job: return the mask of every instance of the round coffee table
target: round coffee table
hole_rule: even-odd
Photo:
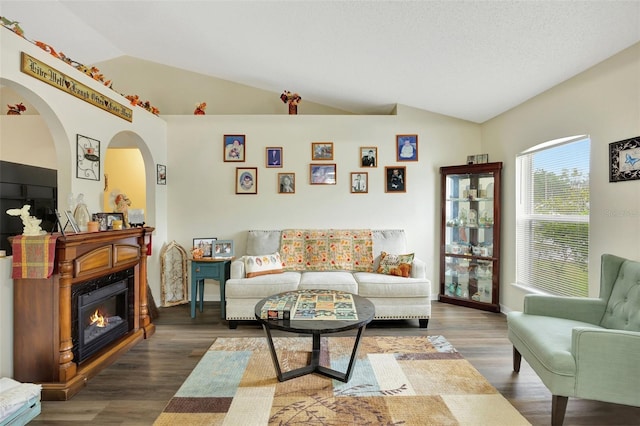
[[[265,298],[255,305],[255,317],[261,324],[266,334],[268,343],[278,380],[283,381],[313,373],[317,373],[344,382],[348,382],[352,373],[361,336],[367,325],[372,321],[375,311],[374,305],[367,299],[354,294],[344,292],[328,290],[297,290],[299,291],[286,292]],[[357,318],[353,318],[347,310],[342,315],[338,309],[334,311],[336,319],[319,319],[313,314],[314,308],[306,309],[310,319],[296,319],[295,313],[292,309],[289,319],[269,319],[263,318],[262,311],[263,306],[269,301],[296,300],[299,295],[309,295],[314,296],[323,295],[325,300],[333,296],[337,301],[346,296],[347,300],[352,300]],[[307,366],[283,372],[280,367],[271,332],[273,329],[302,334],[311,334],[313,343],[311,361]],[[321,335],[349,330],[358,329],[348,367],[345,373],[319,365],[321,346]],[[323,314],[328,316],[330,311],[324,310]]]

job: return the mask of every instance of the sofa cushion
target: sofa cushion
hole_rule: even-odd
[[[349,292],[351,293],[358,294],[358,288],[356,280],[351,272],[337,271],[306,271],[302,273],[300,281],[299,289],[326,289]]]
[[[245,265],[246,277],[249,278],[262,275],[271,274],[276,274],[284,272],[282,266],[282,262],[279,253],[277,252],[271,254],[254,256],[244,256],[243,258]]]
[[[260,299],[283,292],[297,290],[300,282],[301,274],[298,272],[284,272],[280,274],[263,275],[251,278],[231,279],[226,281],[225,290],[225,298],[229,299],[240,298],[249,298]]]
[[[372,230],[373,252],[375,256],[374,260],[373,271],[377,270],[379,263],[381,252],[394,253],[407,253],[406,236],[404,230],[399,229],[397,230]]]
[[[353,274],[358,286],[358,294],[363,297],[380,298],[430,297],[431,293],[431,282],[425,278],[406,278],[397,276],[363,272],[357,272]]]
[[[277,230],[248,230],[247,241],[246,254],[254,256],[266,253],[273,253],[279,251],[281,231]]]
[[[411,270],[414,254],[391,254],[383,251],[380,256],[379,265],[377,269],[377,273],[382,274],[399,276],[407,278],[411,276]]]

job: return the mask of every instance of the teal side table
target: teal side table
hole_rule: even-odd
[[[198,299],[198,295],[200,295],[199,304],[199,311],[203,312],[204,290],[205,279],[210,279],[217,280],[220,284],[221,318],[225,320],[226,316],[225,284],[230,272],[230,266],[233,258],[204,258],[202,259],[188,259],[191,263],[191,318],[196,318],[196,303]]]

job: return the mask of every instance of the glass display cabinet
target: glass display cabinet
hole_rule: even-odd
[[[500,312],[499,298],[500,248],[500,216],[501,162],[441,167],[441,245],[440,268],[440,301],[494,312]]]

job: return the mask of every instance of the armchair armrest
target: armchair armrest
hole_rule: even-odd
[[[411,272],[411,277],[414,278],[426,278],[426,263],[423,261],[419,259],[414,258],[412,265]]]
[[[582,327],[575,327],[572,332],[572,352],[576,360],[576,396],[580,397],[636,406],[640,406],[640,393],[637,388],[640,381],[640,370],[637,358],[640,351],[640,332]]]
[[[595,298],[584,298],[530,294],[525,296],[524,301],[524,312],[528,314],[554,317],[574,320],[588,323],[598,325],[603,317],[606,307],[606,303],[603,299]]]
[[[245,259],[242,258],[232,261],[230,271],[230,278],[233,279],[237,279],[246,278],[246,274],[245,269],[244,260]]]

